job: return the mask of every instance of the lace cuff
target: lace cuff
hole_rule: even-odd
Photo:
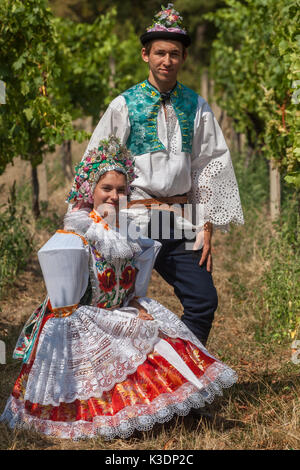
[[[195,134],[193,146],[192,173],[191,171],[192,180],[191,189],[189,193],[189,200],[194,206],[195,225],[201,230],[206,222],[211,222],[215,227],[227,231],[230,223],[243,224],[244,220],[241,205],[238,187],[229,151],[222,132],[219,125],[207,103],[205,103],[195,122]]]
[[[221,229],[228,232],[230,223],[240,224],[244,223],[243,215],[238,188],[231,161],[222,157],[211,161],[202,171],[201,169],[193,170],[192,175],[192,187],[189,196],[189,202],[193,204],[195,217],[195,224],[198,230],[201,230],[206,222],[211,222],[215,229]]]

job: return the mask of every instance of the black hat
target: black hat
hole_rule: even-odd
[[[181,27],[182,18],[177,11],[173,8],[173,4],[169,3],[167,7],[161,6],[162,10],[156,14],[153,24],[148,29],[147,27],[147,32],[142,34],[140,38],[143,45],[150,41],[157,39],[173,40],[180,41],[187,48],[191,43],[191,39],[185,29]]]

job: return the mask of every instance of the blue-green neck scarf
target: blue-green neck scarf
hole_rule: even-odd
[[[166,149],[158,137],[157,128],[157,116],[162,102],[160,92],[150,84],[147,79],[129,89],[122,94],[125,98],[128,109],[131,129],[126,145],[134,156]],[[182,138],[182,152],[191,153],[192,147],[194,128],[194,121],[197,109],[198,99],[198,95],[192,90],[177,82],[176,87],[171,91],[170,100],[179,122]]]

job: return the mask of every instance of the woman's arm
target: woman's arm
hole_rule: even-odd
[[[52,309],[74,308],[78,305],[81,298],[87,289],[89,274],[88,268],[89,252],[89,248],[86,242],[79,236],[74,233],[63,231],[59,231],[38,251],[38,256]]]

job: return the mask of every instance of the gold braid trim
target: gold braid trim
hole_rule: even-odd
[[[52,312],[55,318],[56,317],[66,317],[72,315],[73,312],[78,308],[79,304],[74,304],[74,305],[63,307],[56,308],[52,308]]]
[[[59,233],[63,233],[67,234],[71,233],[81,238],[84,244],[87,245],[88,245],[88,241],[82,236],[75,232],[76,231],[68,230],[69,231],[60,229],[55,232]]]

